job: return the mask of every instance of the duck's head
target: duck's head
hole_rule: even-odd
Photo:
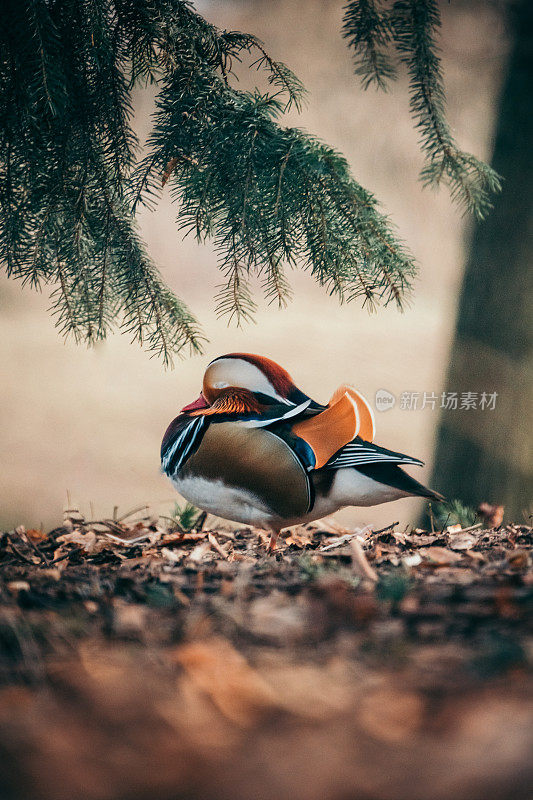
[[[213,404],[218,397],[231,389],[245,390],[260,398],[263,403],[283,403],[289,406],[300,404],[309,398],[297,388],[288,372],[271,359],[261,356],[244,353],[231,353],[214,359],[208,366],[204,375],[202,391],[199,398],[194,402],[185,407],[181,411],[188,412],[206,408]]]

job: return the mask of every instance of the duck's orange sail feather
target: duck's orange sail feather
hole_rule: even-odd
[[[369,403],[364,396],[353,387],[348,385],[341,385],[333,395],[328,404],[330,407],[339,398],[344,394],[348,394],[357,407],[360,422],[360,426],[357,435],[366,441],[372,442],[375,436],[376,431],[375,422],[373,411]]]
[[[315,416],[297,423],[293,427],[293,432],[307,442],[314,452],[316,461],[315,468],[319,468],[325,465],[332,455],[358,435],[366,441],[372,441],[375,434],[375,426],[372,410],[363,396],[352,387],[344,385],[338,388],[330,400],[326,410]]]

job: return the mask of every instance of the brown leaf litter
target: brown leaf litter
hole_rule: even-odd
[[[13,800],[146,800],[197,799],[362,800],[486,800],[528,798],[532,775],[533,715],[531,704],[533,572],[531,558],[533,531],[529,525],[449,527],[439,531],[388,528],[345,531],[330,521],[293,529],[279,539],[279,552],[267,557],[265,534],[249,528],[184,530],[140,508],[121,518],[86,521],[76,509],[67,512],[62,526],[48,533],[19,527],[0,538],[0,745],[5,765],[3,795]]]

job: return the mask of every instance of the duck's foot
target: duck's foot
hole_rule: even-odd
[[[275,550],[276,544],[279,534],[279,530],[271,530],[270,533],[271,533],[269,543],[267,549],[267,553],[270,554],[274,552]]]

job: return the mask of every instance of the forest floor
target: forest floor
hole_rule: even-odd
[[[280,540],[277,554],[266,556],[266,535],[252,529],[180,531],[172,522],[135,513],[121,519],[87,522],[76,512],[68,512],[63,526],[48,533],[20,527],[0,539],[0,748],[3,775],[0,796],[9,800],[269,800],[448,800],[521,800],[531,796],[533,737],[532,678],[533,528],[517,524],[494,528],[450,526],[441,530],[399,529],[343,531],[319,524],[296,529]]]

